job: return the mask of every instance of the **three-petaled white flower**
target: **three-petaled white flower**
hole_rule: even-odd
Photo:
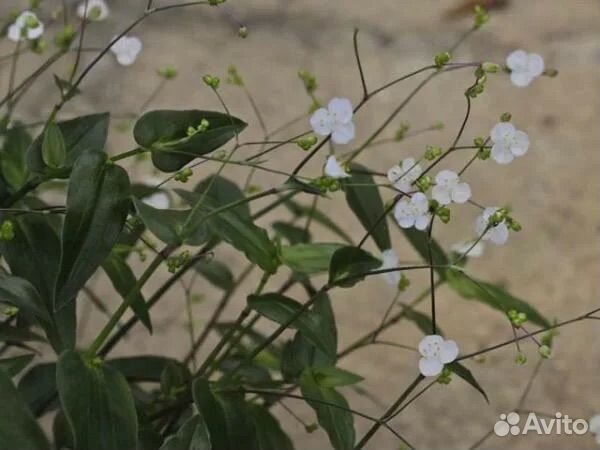
[[[491,151],[491,155],[494,160],[500,164],[508,164],[516,157],[522,156],[528,151],[530,143],[527,133],[516,129],[513,124],[506,122],[498,122],[492,129],[490,133],[490,137],[493,143]]]
[[[381,257],[382,263],[379,269],[388,269],[397,268],[399,263],[399,259],[396,253],[393,249],[387,249],[381,252]],[[396,287],[398,286],[401,276],[401,271],[397,270],[392,272],[382,273],[381,276],[386,282],[388,285]]]
[[[509,54],[506,60],[506,65],[511,71],[510,77],[513,84],[519,87],[526,87],[536,78],[540,76],[544,71],[544,60],[539,54],[533,53],[528,53],[523,50],[516,50]]]
[[[600,445],[600,414],[593,416],[589,421],[589,431],[596,436],[595,437],[595,438],[598,445]]]
[[[442,170],[435,177],[436,184],[432,190],[432,198],[434,199],[443,205],[447,205],[453,202],[456,203],[464,203],[470,199],[471,195],[470,185],[465,182],[460,182],[459,176],[455,172],[448,170]]]
[[[167,193],[161,190],[156,190],[156,191],[146,196],[141,199],[144,203],[157,209],[169,209],[171,202],[170,198]],[[144,180],[144,184],[150,187],[154,187],[160,185],[164,181],[157,178],[149,178]]]
[[[91,20],[97,21],[101,21],[107,18],[109,14],[109,9],[107,5],[104,0],[88,0],[86,9],[86,1],[81,1],[77,8],[77,13],[78,17],[82,19],[85,18]]]
[[[414,158],[405,158],[400,165],[395,165],[388,170],[387,175],[388,180],[392,183],[394,187],[403,192],[409,192],[413,183],[422,175],[422,167],[416,162]]]
[[[118,63],[124,66],[128,66],[134,63],[138,55],[142,48],[142,43],[140,39],[136,37],[123,36],[111,45],[111,50],[115,55]]]
[[[485,246],[482,241],[463,241],[455,243],[450,249],[459,255],[464,255],[470,257],[477,258],[482,257]]]
[[[428,335],[423,338],[419,344],[418,348],[419,352],[422,356],[419,361],[419,370],[423,376],[436,376],[441,373],[445,364],[453,362],[457,357],[459,353],[459,349],[455,341],[451,340],[445,340],[442,336],[436,335]]]
[[[400,227],[405,228],[411,228],[413,226],[419,230],[425,230],[429,224],[431,216],[429,209],[429,202],[425,194],[418,192],[413,195],[410,199],[402,198],[396,205],[394,211],[394,216]]]
[[[334,155],[331,155],[327,158],[324,170],[325,173],[328,177],[336,179],[342,178],[346,178],[351,176],[339,163]]]
[[[493,243],[497,245],[501,245],[505,244],[509,236],[509,229],[507,225],[504,221],[490,228],[489,227],[489,218],[500,208],[494,207],[489,207],[484,209],[483,213],[477,217],[475,224],[475,230],[478,236],[481,236],[481,240],[491,241]]]
[[[17,18],[14,23],[10,25],[7,32],[7,36],[11,41],[18,42],[22,40],[34,40],[40,38],[44,31],[44,24],[37,18],[36,14],[30,11],[23,11]]]
[[[314,133],[324,136],[330,135],[333,142],[337,144],[348,144],[355,136],[355,127],[352,121],[353,115],[353,109],[350,100],[343,98],[333,98],[328,104],[327,108],[320,108],[314,112],[310,119],[310,123]]]

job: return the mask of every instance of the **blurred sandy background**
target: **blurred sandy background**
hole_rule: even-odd
[[[491,249],[469,269],[481,278],[502,283],[550,317],[570,318],[599,306],[600,146],[600,3],[596,0],[513,0],[504,8],[492,12],[492,21],[465,43],[456,54],[456,61],[488,60],[501,62],[512,49],[522,48],[542,54],[548,67],[560,69],[558,79],[539,78],[527,89],[516,89],[505,76],[491,76],[485,94],[474,101],[474,110],[463,140],[468,145],[474,136],[485,135],[503,112],[512,111],[515,125],[529,133],[532,145],[529,153],[508,166],[478,162],[465,175],[478,202],[491,205],[511,203],[524,229],[504,247]],[[136,111],[159,82],[155,69],[170,64],[178,68],[180,76],[166,86],[150,107],[218,109],[214,96],[201,84],[201,75],[209,73],[223,76],[229,64],[236,64],[272,130],[301,113],[310,105],[295,74],[302,67],[318,74],[320,99],[346,95],[356,103],[360,97],[360,85],[352,51],[352,29],[360,28],[360,47],[369,87],[374,87],[429,63],[436,52],[447,49],[470,24],[471,18],[448,19],[446,12],[462,4],[457,0],[328,0],[255,0],[243,2],[231,1],[217,9],[203,7],[178,10],[154,16],[133,32],[141,38],[145,47],[134,67],[122,68],[109,54],[82,86],[83,94],[74,100],[63,116],[108,110],[120,113]],[[515,366],[513,346],[490,354],[484,364],[467,363],[490,396],[490,406],[459,378],[447,386],[436,386],[391,423],[417,448],[467,448],[493,426],[499,414],[512,411],[537,358],[534,345],[523,342],[530,361],[525,367]],[[585,418],[600,412],[600,354],[598,322],[587,321],[562,329],[553,360],[547,361],[525,405],[528,409]],[[463,117],[463,91],[472,80],[471,70],[451,73],[432,81],[388,130],[389,137],[402,120],[417,129],[442,120],[447,128],[399,143],[366,151],[360,159],[372,168],[383,171],[403,157],[420,155],[427,143],[447,147]],[[341,366],[365,376],[363,387],[372,392],[375,402],[346,389],[352,407],[378,417],[414,377],[417,357],[395,348],[381,346],[361,350],[342,361]],[[467,353],[511,337],[511,331],[502,315],[481,305],[465,301],[443,288],[438,295],[440,327]],[[180,357],[188,350],[183,291],[176,286],[153,312],[156,331],[151,338],[140,326],[113,354],[160,353]],[[340,333],[341,347],[377,325],[393,293],[381,280],[371,279],[352,290],[337,290],[332,293]],[[358,143],[365,139],[417,83],[417,79],[400,84],[373,99],[356,117]],[[145,0],[111,1],[112,17],[90,27],[85,46],[100,47],[143,11]],[[482,448],[550,449],[595,447],[592,435],[580,437],[534,436],[489,439]],[[17,109],[17,115],[27,121],[44,119],[57,94],[49,73]],[[471,236],[476,210],[467,206],[452,208],[455,216],[450,225],[437,227],[436,234],[445,246]],[[322,430],[309,435],[284,410],[276,410],[299,450],[321,450],[329,446]],[[253,124],[243,135],[244,141],[262,138],[251,109],[238,89],[225,85],[222,92],[233,113]],[[352,236],[362,236],[363,230],[347,210],[341,193],[319,204],[332,216],[341,218]],[[194,291],[205,299],[194,307],[195,327],[200,330],[220,295],[201,281]],[[416,346],[421,336],[412,324],[404,321],[384,334],[385,339]],[[291,145],[273,154],[268,166],[291,169],[304,154]],[[109,151],[118,153],[134,147],[130,132],[122,133],[112,126]],[[396,449],[399,443],[383,429],[370,443],[370,449]],[[239,272],[243,266],[235,252],[221,245],[215,256]],[[254,272],[245,289],[241,289],[225,316],[234,318],[244,301],[243,293],[255,286],[258,274]],[[404,262],[416,257],[393,226],[394,246]],[[411,274],[412,287],[401,298],[408,301],[427,285],[425,274]],[[105,301],[114,307],[119,301],[102,277],[93,283]],[[95,312],[82,333],[87,343],[106,320]],[[23,77],[41,62],[41,57],[29,55],[20,61],[18,76]],[[308,422],[314,420],[312,412],[300,402],[286,401]],[[26,1],[2,0],[0,18],[11,8]],[[248,39],[236,38],[237,22],[249,26]],[[261,174],[255,180],[264,188],[279,179]],[[139,164],[131,169],[140,178],[149,172],[149,164]],[[0,65],[1,90],[7,85],[8,64]],[[449,167],[460,168],[467,154],[449,159]],[[331,235],[315,227],[315,240],[332,240]],[[305,172],[317,175],[322,159],[318,158]],[[216,166],[204,165],[194,176],[200,179]],[[371,424],[356,418],[359,437]],[[5,38],[0,43],[1,55],[12,51]],[[287,274],[280,273],[268,286],[274,289]],[[65,73],[67,63],[55,65],[55,73]],[[306,122],[280,136],[306,129]],[[233,170],[226,173],[241,181],[241,172]],[[166,269],[146,292],[168,275]],[[301,301],[306,297],[300,290],[291,292]],[[60,2],[46,0],[46,11]]]

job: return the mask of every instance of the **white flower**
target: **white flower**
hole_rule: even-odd
[[[388,269],[397,268],[399,264],[399,259],[396,253],[393,249],[387,249],[382,252],[381,257],[382,263],[379,269]],[[397,270],[392,272],[382,273],[381,276],[385,280],[388,285],[396,287],[398,286],[401,276],[401,271]]]
[[[414,158],[407,158],[402,161],[401,165],[395,165],[389,169],[387,175],[388,179],[394,186],[394,187],[403,192],[409,192],[413,183],[422,175],[422,167],[416,162]]]
[[[418,349],[422,357],[419,361],[419,370],[423,376],[436,376],[441,373],[445,364],[453,362],[458,357],[459,349],[455,341],[451,340],[446,340],[442,337],[438,335],[428,335],[423,338],[419,344]]]
[[[85,18],[96,21],[101,21],[107,18],[109,14],[109,9],[107,5],[104,0],[88,0],[87,5],[87,11],[86,8],[86,2],[82,1],[77,8],[77,14],[81,19]]]
[[[491,155],[494,160],[500,164],[508,164],[516,157],[522,156],[528,151],[530,143],[527,133],[516,129],[510,122],[499,122],[491,130],[490,135],[493,145],[491,151]]]
[[[324,136],[330,135],[333,142],[337,144],[348,144],[355,136],[355,128],[352,121],[353,113],[353,109],[350,100],[343,98],[333,98],[329,103],[327,108],[321,108],[315,111],[309,120],[314,133]]]
[[[509,229],[505,222],[502,222],[486,231],[489,223],[489,218],[500,208],[494,207],[487,207],[483,212],[476,220],[475,226],[475,230],[478,236],[482,236],[481,240],[488,240],[497,245],[501,245],[505,244],[509,236]]]
[[[427,228],[431,216],[429,212],[429,203],[425,194],[418,192],[413,195],[410,199],[402,198],[396,205],[394,211],[394,216],[400,227],[405,228],[411,228],[413,226],[419,230],[423,230]]]
[[[124,36],[118,40],[111,46],[111,50],[116,56],[118,63],[124,66],[128,66],[134,63],[138,55],[142,48],[142,44],[139,38]]]
[[[458,242],[451,246],[451,250],[460,255],[465,255],[469,257],[478,258],[482,256],[485,246],[481,240],[477,242],[473,241],[464,241]]]
[[[144,203],[157,209],[168,209],[171,203],[170,198],[167,193],[161,190],[156,190],[156,191],[142,198],[142,200]],[[144,179],[143,184],[151,188],[155,188],[163,183],[163,180],[154,177],[151,177]]]
[[[331,155],[327,158],[324,170],[325,173],[328,177],[337,179],[350,177],[351,175],[347,173],[343,167],[339,163],[334,155]]]
[[[529,85],[533,80],[541,75],[544,71],[544,60],[539,54],[533,53],[528,53],[523,50],[516,50],[509,54],[506,60],[506,64],[511,70],[510,78],[513,84],[519,87],[524,87]]]
[[[30,11],[23,11],[17,18],[14,23],[9,26],[7,36],[11,41],[17,42],[25,39],[34,40],[42,36],[44,29],[43,23],[37,18],[36,14]]]
[[[435,177],[436,184],[432,190],[432,198],[436,200],[443,205],[447,205],[452,202],[459,203],[465,203],[471,196],[471,190],[469,185],[465,182],[460,182],[459,177],[455,172],[448,170],[442,170]]]

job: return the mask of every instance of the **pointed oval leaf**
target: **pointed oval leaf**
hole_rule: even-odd
[[[18,190],[27,180],[29,175],[29,171],[26,161],[27,148],[31,145],[32,139],[23,125],[17,122],[13,127],[6,132],[4,142],[0,156],[0,166],[1,172],[5,180],[13,189]]]
[[[209,432],[206,423],[201,415],[194,415],[187,420],[175,434],[167,438],[164,443],[160,448],[160,450],[211,450],[212,448]]]
[[[134,139],[139,146],[151,151],[153,163],[157,169],[166,172],[173,172],[178,170],[196,157],[212,152],[225,144],[248,125],[238,118],[214,111],[189,110],[178,111],[172,110],[156,110],[144,114],[136,123],[134,129]],[[189,129],[197,129],[204,120],[208,121],[208,128],[204,131],[188,133]]]
[[[300,273],[311,274],[328,271],[331,259],[336,250],[344,246],[342,244],[332,243],[316,243],[304,244],[300,243],[292,246],[283,246],[281,249],[281,259],[284,264],[294,271]]]
[[[294,450],[293,443],[283,430],[278,420],[270,413],[268,409],[261,405],[254,404],[249,406],[248,410],[256,432],[257,444],[257,450]]]
[[[29,407],[36,417],[40,415],[52,404],[56,394],[56,367],[55,363],[44,363],[33,366],[29,369],[20,380],[18,386],[19,390],[23,396]]]
[[[44,133],[42,144],[42,158],[45,164],[52,169],[56,169],[62,167],[66,160],[66,145],[61,131],[57,124],[53,123],[48,124]]]
[[[358,383],[365,379],[361,376],[337,367],[329,366],[327,367],[315,367],[311,369],[316,382],[320,387],[329,388],[340,386],[344,386]]]
[[[26,279],[10,275],[0,274],[0,302],[6,302],[17,307],[22,311],[38,321],[46,329],[52,327],[52,320],[45,303],[40,296],[38,292],[32,284]]]
[[[133,397],[125,379],[117,370],[107,365],[98,365],[84,360],[77,352],[67,350],[63,353],[58,361],[56,381],[61,404],[73,435],[77,450],[134,450],[137,445],[138,422]]]
[[[483,396],[487,403],[489,403],[489,398],[484,390],[472,374],[471,371],[457,361],[450,363],[447,366],[450,370],[461,378],[478,391]]]
[[[9,358],[0,359],[0,370],[4,370],[8,375],[12,377],[20,373],[31,361],[35,356],[35,354],[31,353],[30,354],[26,354]]]
[[[329,284],[344,287],[351,287],[363,279],[365,274],[380,267],[382,262],[369,253],[357,247],[346,246],[335,251],[331,259],[329,270]]]

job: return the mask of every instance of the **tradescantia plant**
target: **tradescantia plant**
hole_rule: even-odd
[[[508,75],[516,86],[524,87],[542,75],[555,76],[538,55],[515,50],[503,64],[487,62],[452,62],[459,44],[435,56],[433,63],[374,88],[369,84],[360,59],[357,30],[352,36],[362,95],[356,106],[343,97],[321,104],[316,95],[317,81],[313,74],[301,70],[300,77],[314,104],[301,118],[311,129],[291,137],[275,140],[267,133],[260,143],[244,141],[244,129],[264,120],[256,107],[256,120],[234,117],[221,97],[219,77],[207,75],[202,80],[221,102],[223,110],[155,110],[136,116],[132,132],[137,148],[108,155],[107,136],[112,117],[100,111],[65,120],[62,107],[81,92],[81,81],[111,52],[121,65],[133,65],[143,43],[130,33],[147,18],[175,8],[218,5],[222,0],[196,1],[157,7],[150,0],[140,17],[104,46],[86,66],[82,62],[86,28],[104,20],[111,12],[103,0],[85,0],[77,5],[75,21],[64,2],[58,10],[66,25],[55,33],[56,50],[51,60],[77,55],[67,76],[55,75],[58,98],[52,111],[40,124],[20,122],[16,108],[25,91],[52,65],[45,63],[21,82],[11,77],[9,91],[2,99],[0,171],[0,303],[3,309],[0,325],[0,449],[42,449],[283,450],[307,447],[290,439],[271,407],[290,398],[308,403],[324,435],[322,448],[361,449],[380,431],[394,434],[405,446],[413,448],[404,430],[397,430],[389,422],[433,385],[461,378],[487,400],[487,395],[468,363],[473,357],[514,344],[517,363],[526,363],[518,343],[525,338],[535,340],[541,358],[549,358],[556,327],[593,317],[600,309],[552,323],[532,305],[506,291],[503,287],[471,276],[468,264],[482,253],[484,244],[503,245],[521,226],[507,207],[482,206],[475,201],[466,174],[480,162],[507,164],[529,151],[529,137],[514,126],[508,113],[469,144],[463,143],[472,105],[485,90],[488,77]],[[464,120],[446,149],[433,146],[400,161],[385,174],[369,168],[363,152],[387,139],[384,134],[403,109],[432,78],[461,70],[473,71],[473,83],[466,87]],[[200,291],[209,284],[223,295],[182,361],[161,355],[112,356],[112,352],[139,322],[152,334],[153,312],[177,282],[192,274],[188,291]],[[414,376],[377,418],[353,409],[340,388],[359,385],[363,377],[342,368],[342,359],[357,349],[376,344],[393,345],[414,364]],[[443,335],[436,313],[436,292],[443,284],[468,300],[498,310],[514,332],[514,338],[471,353],[462,353],[462,345]],[[395,291],[387,312],[375,330],[357,330],[357,340],[340,346],[330,291],[348,289],[375,275]],[[354,144],[359,110],[376,95],[413,76],[423,80],[362,144]],[[85,343],[77,336],[78,307],[91,299],[104,309],[89,283],[99,273],[106,274],[122,303],[108,317],[92,343]],[[23,51],[44,52],[44,11],[33,1],[30,9],[9,19],[6,34],[16,47],[9,61],[13,68]],[[435,239],[434,229],[450,222],[454,204],[469,204],[478,213],[470,239],[445,250]],[[351,236],[324,211],[328,202],[344,202],[365,229],[361,236]],[[413,322],[425,335],[420,343],[396,343],[379,340],[381,333],[403,321]],[[273,168],[266,165],[269,153],[291,145],[306,151],[291,167]],[[397,302],[413,271],[426,271],[430,282],[410,304]],[[131,158],[163,175],[157,182],[142,184],[133,181],[127,167]],[[276,187],[256,192],[246,188],[259,172],[269,172],[281,180]],[[421,257],[421,262],[404,264],[393,249],[399,239],[406,239]],[[219,254],[222,247],[230,246],[248,266],[238,274]],[[197,165],[212,163],[215,170],[190,189],[184,185]],[[223,320],[222,313],[235,295],[247,299],[233,323]],[[234,165],[249,170],[245,187],[223,175],[223,168]],[[456,173],[442,167],[448,154],[466,154],[463,168]],[[256,106],[240,74],[232,66],[227,79]],[[49,203],[43,192],[57,184],[64,187],[64,204]],[[252,292],[236,291],[252,270],[261,274]],[[336,240],[325,243],[313,237],[314,224],[329,229]],[[478,6],[469,36],[487,22],[488,14]],[[324,161],[324,174],[316,176],[305,167],[313,158]],[[219,336],[218,343],[204,354],[200,352],[211,332]],[[371,422],[368,432],[360,437],[355,430],[355,419]],[[390,140],[396,143],[412,133],[404,123]],[[254,325],[262,318],[275,326],[266,335]],[[154,293],[144,287],[161,272],[162,283]],[[165,81],[178,75],[172,67],[159,71]],[[238,150],[255,145],[261,149],[244,158]],[[44,417],[52,417],[51,431],[39,424]],[[303,288],[305,295],[288,294],[294,285]],[[286,274],[283,283],[275,284],[274,274]],[[371,240],[379,252],[364,249]],[[283,211],[271,220],[273,210]],[[141,273],[137,256],[143,256]],[[414,133],[438,129],[437,125]]]

